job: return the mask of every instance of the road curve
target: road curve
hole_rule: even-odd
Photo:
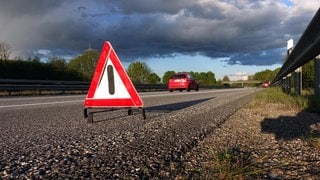
[[[0,179],[5,178],[59,178],[63,179],[68,178],[148,178],[152,177],[165,178],[173,178],[179,176],[192,177],[192,171],[185,169],[184,164],[191,160],[185,159],[184,155],[194,147],[204,138],[251,98],[259,90],[242,88],[243,89],[213,90],[204,90],[197,92],[173,92],[141,93],[140,95],[143,100],[147,119],[143,119],[139,111],[134,111],[134,115],[128,116],[126,110],[119,110],[94,114],[94,123],[87,123],[82,116],[84,95],[0,98],[0,135],[1,139],[0,144],[1,149],[0,164]]]

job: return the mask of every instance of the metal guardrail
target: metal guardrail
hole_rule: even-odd
[[[34,84],[51,85],[55,84],[60,85],[58,84],[62,85],[64,84],[71,85],[75,84],[82,85],[90,85],[90,82],[84,81],[65,81],[47,80],[36,80],[18,79],[0,79],[0,85],[3,84]]]
[[[286,61],[283,65],[280,70],[271,84],[274,85],[278,84],[281,79],[289,74],[293,72],[298,68],[302,66],[306,63],[310,61],[320,54],[320,7],[317,12],[304,32],[296,45],[288,57]]]
[[[81,91],[81,93],[86,93],[88,90],[90,86],[90,82],[84,81],[64,81],[42,80],[31,80],[11,79],[0,79],[0,92],[5,92],[9,95],[10,95],[14,92],[33,91],[35,91],[39,94],[41,94],[45,91],[52,91],[64,93],[67,91]],[[145,84],[143,85],[134,85],[138,92],[139,91],[156,91],[167,90],[167,86],[166,85],[156,84]]]
[[[0,89],[1,95],[11,95],[32,94],[46,94],[59,93],[63,94],[67,92],[74,92],[78,91],[81,93],[83,93],[87,91],[90,85],[90,82],[78,81],[64,81],[42,80],[34,80],[14,79],[0,79]]]
[[[222,81],[222,84],[244,84],[242,83],[247,84],[260,84],[264,82],[260,80],[240,80],[238,81]]]

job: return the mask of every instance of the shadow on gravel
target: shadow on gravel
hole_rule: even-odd
[[[284,140],[291,140],[293,139],[305,137],[311,134],[316,135],[314,136],[320,137],[320,120],[318,116],[319,115],[308,113],[303,111],[299,113],[298,112],[297,116],[281,116],[275,119],[273,118],[265,118],[261,123],[261,132],[270,133],[274,133],[277,140],[283,139]]]
[[[175,103],[162,105],[156,106],[147,107],[144,109],[148,112],[162,112],[169,113],[173,111],[179,110],[195,105],[203,102],[206,101],[213,99],[214,98],[206,98],[204,99],[195,100],[191,101],[187,101]]]
[[[115,111],[119,111],[118,115],[116,116],[110,116],[108,115],[108,111],[97,111],[97,115],[95,116],[94,117],[94,121],[91,123],[97,123],[113,120],[124,118],[128,116],[127,111],[128,110],[124,110],[123,110],[120,109]]]
[[[149,116],[148,112],[165,113],[169,113],[173,111],[180,110],[209,100],[214,98],[206,98],[204,99],[194,100],[192,101],[188,101],[176,103],[168,104],[157,106],[153,106],[144,108],[146,112],[146,117],[149,118],[150,118],[150,114]],[[103,122],[105,121],[117,119],[127,117],[127,110],[125,109],[119,109],[118,111],[122,113],[121,115],[105,118],[105,117],[108,112],[108,110],[95,111],[102,117],[96,117],[95,115],[94,119],[95,119],[93,123]],[[133,109],[132,110],[133,115],[141,115],[141,110]]]

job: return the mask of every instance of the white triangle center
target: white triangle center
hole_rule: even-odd
[[[103,70],[102,76],[93,97],[95,99],[124,99],[131,98],[126,87],[121,79],[110,58],[107,59],[107,64],[105,64],[105,66]],[[108,73],[105,71],[110,64],[113,68],[114,78],[114,93],[112,94],[110,94],[109,89]]]

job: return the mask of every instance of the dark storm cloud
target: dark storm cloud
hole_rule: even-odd
[[[91,47],[99,49],[105,40],[111,41],[121,59],[128,61],[144,58],[174,56],[178,54],[192,55],[199,54],[213,58],[220,57],[229,57],[228,64],[261,65],[280,63],[283,58],[280,51],[286,46],[286,41],[292,37],[296,42],[318,8],[313,6],[318,4],[317,0],[310,0],[310,5],[305,5],[296,0],[290,9],[287,4],[280,1],[266,0],[257,1],[253,0],[214,1],[204,0],[177,0],[173,1],[163,0],[96,0],[92,1],[58,0],[54,1],[32,0],[25,2],[12,0],[0,2],[0,41],[6,41],[14,47],[16,54],[23,56],[32,56],[40,49],[50,50],[36,54],[45,56],[60,55],[77,55],[91,43]]]
[[[0,4],[1,6],[1,15],[4,16],[11,18],[18,18],[27,15],[27,16],[34,15],[38,15],[45,14],[52,9],[61,6],[64,2],[64,0],[56,0],[52,1],[44,0],[33,0],[29,1],[13,0],[1,0]]]
[[[122,13],[126,16],[121,23],[118,30],[112,32],[124,35],[123,42],[120,37],[117,40],[120,49],[129,44],[126,42],[134,42],[136,48],[142,49],[136,52],[135,49],[125,48],[126,54],[137,57],[147,57],[157,55],[164,55],[176,52],[184,54],[193,53],[199,53],[214,58],[223,55],[234,57],[239,61],[243,64],[255,63],[249,56],[238,56],[242,53],[257,51],[261,50],[270,51],[262,60],[270,59],[267,61],[256,63],[262,65],[280,63],[283,57],[274,57],[272,48],[278,49],[285,46],[288,38],[293,38],[297,39],[307,25],[308,21],[301,21],[300,16],[294,17],[288,21],[293,21],[294,26],[289,26],[286,22],[290,16],[287,11],[284,5],[270,1],[270,3],[262,3],[263,1],[233,1],[233,3],[227,3],[220,1],[204,1],[201,3],[194,1],[174,1],[174,3],[166,3],[166,1],[150,1],[143,3],[141,0],[132,2],[121,1],[117,1],[118,11]],[[312,13],[303,19],[311,19]],[[230,64],[234,63],[232,57]],[[255,55],[259,53],[251,53]]]
[[[48,54],[48,56],[59,55],[72,55],[69,53],[73,52],[73,56],[74,54],[88,47],[91,38],[90,35],[97,23],[88,21],[86,17],[90,15],[85,8],[77,4],[73,4],[77,1],[67,1],[63,0],[51,1],[34,0],[26,2],[16,1],[11,1],[1,2],[0,11],[0,41],[12,43],[13,51],[17,56],[32,57],[40,54],[34,53],[39,49],[46,49],[53,54]],[[65,53],[60,54],[62,49],[65,49]]]
[[[124,14],[131,14],[135,13],[140,14],[145,14],[152,13],[150,14],[156,13],[171,14],[175,14],[181,10],[189,7],[193,5],[194,4],[196,4],[195,1],[189,0],[177,0],[173,1],[163,0],[137,0],[133,1],[121,0],[112,0],[108,2],[110,3],[106,3],[106,6],[115,5],[117,6],[119,11]]]
[[[259,51],[256,51],[248,53],[236,53],[230,56],[230,58],[227,62],[227,64],[232,65],[236,64],[245,65],[259,65],[257,66],[269,65],[279,63],[284,60],[284,56],[283,55],[286,50],[285,48],[278,48],[280,49],[275,49]]]

